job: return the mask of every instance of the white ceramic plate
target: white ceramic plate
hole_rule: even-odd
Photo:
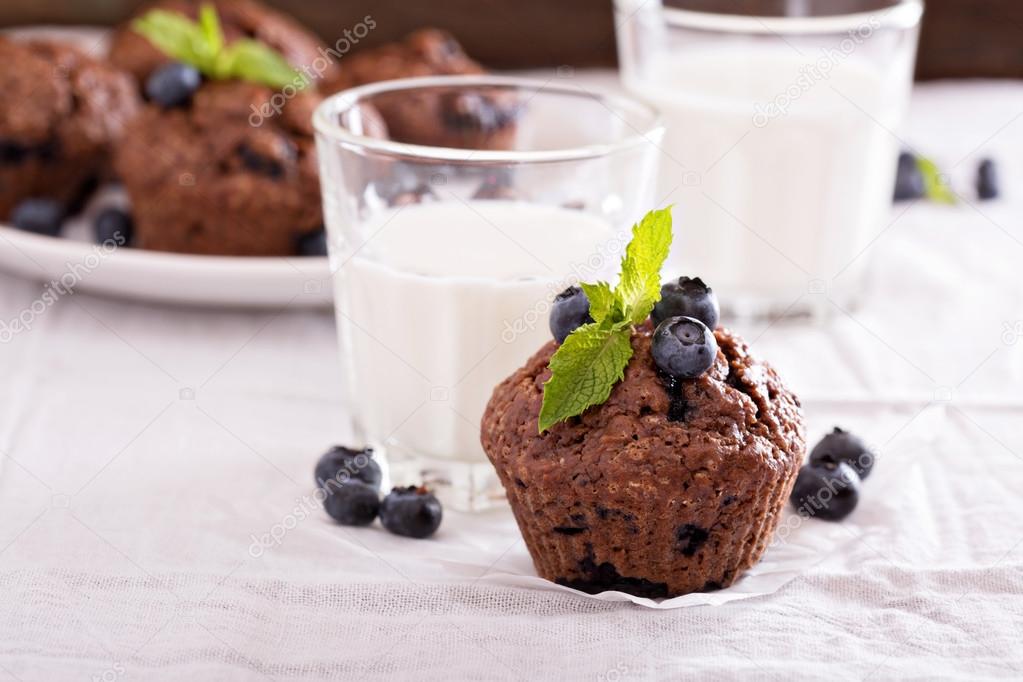
[[[122,247],[111,250],[74,237],[48,237],[31,234],[6,226],[0,226],[0,269],[58,287],[78,291],[153,301],[196,305],[277,307],[328,307],[332,300],[328,258],[252,258],[186,255],[138,250]],[[81,220],[68,231],[85,233],[87,227]]]

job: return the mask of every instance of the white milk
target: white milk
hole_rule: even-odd
[[[642,72],[626,78],[626,87],[662,110],[667,129],[658,198],[663,203],[675,202],[676,241],[665,271],[701,276],[716,289],[723,306],[760,312],[810,300],[840,274],[845,278],[856,272],[863,259],[843,270],[882,227],[891,203],[898,143],[891,131],[900,123],[909,87],[899,74],[911,69],[891,63],[884,73],[852,54],[832,61],[825,79],[808,70],[820,55],[807,51],[802,56],[786,45],[753,45],[746,41],[664,54],[651,60]]]
[[[551,338],[548,326],[549,301],[574,279],[604,277],[617,267],[618,254],[595,258],[614,236],[609,224],[579,211],[508,201],[442,201],[409,206],[374,217],[363,234],[372,235],[343,266],[335,279],[339,331],[357,424],[369,440],[385,446],[389,459],[414,458],[422,469],[430,459],[487,463],[479,442],[479,421],[494,388]]]

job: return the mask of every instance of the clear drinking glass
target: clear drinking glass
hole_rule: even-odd
[[[909,100],[922,4],[919,0],[787,0],[735,3],[756,14],[724,13],[727,3],[699,0],[616,0],[618,50],[626,90],[655,105],[662,113],[667,128],[658,187],[658,202],[676,202],[676,222],[680,224],[668,269],[703,276],[716,290],[723,306],[738,314],[766,315],[832,310],[833,305],[852,305],[863,284],[863,252],[889,221],[901,124]]]
[[[547,315],[552,297],[575,281],[614,274],[626,241],[621,234],[653,206],[659,144],[663,132],[656,112],[646,104],[627,98],[593,93],[571,85],[496,76],[450,76],[389,81],[348,90],[326,100],[314,115],[342,359],[355,433],[384,457],[392,484],[429,484],[447,504],[459,509],[480,509],[504,498],[502,489],[479,443],[480,420],[493,389],[550,338]],[[514,116],[496,125],[503,133],[476,135],[477,149],[416,145],[375,137],[380,106],[415,112],[419,135],[451,122],[435,115],[437,101],[478,102],[480,98],[496,98]]]

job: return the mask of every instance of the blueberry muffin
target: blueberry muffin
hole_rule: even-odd
[[[552,340],[495,390],[482,421],[482,445],[499,474],[537,570],[542,577],[587,592],[614,590],[655,598],[728,587],[765,552],[804,455],[804,429],[799,402],[769,365],[755,360],[740,337],[721,327],[714,332],[718,350],[709,370],[693,379],[666,380],[651,357],[652,326],[648,323],[632,332],[633,354],[622,380],[614,386],[608,400],[539,434],[537,425],[550,358],[559,346]]]
[[[27,197],[43,197],[58,200],[70,211],[84,197],[90,186],[106,169],[111,144],[121,136],[125,126],[135,115],[139,107],[137,92],[129,76],[73,47],[53,42],[36,40],[21,42],[0,37],[0,88],[4,92],[0,102],[0,219],[7,220],[15,206]]]
[[[289,17],[252,0],[160,0],[143,6],[137,13],[137,17],[152,9],[161,9],[176,12],[195,20],[202,5],[211,3],[216,9],[225,38],[228,43],[239,38],[253,38],[277,50],[293,66],[324,79],[337,78],[338,62],[327,58],[321,53],[322,43],[314,34]],[[144,37],[133,30],[129,20],[112,33],[109,57],[112,63],[134,75],[141,84],[153,71],[172,60],[158,50]]]
[[[250,112],[263,106],[274,93],[269,87],[241,81],[204,81],[185,106],[166,109],[150,104],[127,129],[114,157],[117,171],[123,181],[133,207],[136,246],[148,249],[199,254],[262,256],[295,254],[301,238],[321,229],[322,222],[311,116],[321,98],[312,90],[303,91],[287,102],[280,114],[264,119],[259,126],[249,125]]]
[[[475,149],[505,149],[511,146],[520,106],[513,93],[482,89],[477,92],[428,91],[413,95],[381,95],[373,102],[384,118],[392,140],[413,144]],[[434,29],[424,29],[412,33],[403,40],[353,54],[344,59],[339,76],[325,86],[333,92],[364,84],[402,78],[444,75],[472,75],[485,73],[483,67],[468,57],[454,38],[445,32]]]

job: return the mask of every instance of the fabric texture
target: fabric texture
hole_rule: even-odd
[[[1001,163],[1005,201],[958,205],[902,204],[863,255],[870,265],[857,309],[833,309],[827,322],[751,322],[737,325],[758,356],[768,359],[803,400],[811,444],[837,423],[864,436],[880,453],[859,508],[845,525],[785,520],[763,564],[791,555],[791,579],[746,599],[663,610],[577,595],[538,580],[507,508],[477,515],[448,513],[436,540],[417,542],[389,535],[378,527],[354,530],[330,524],[312,495],[312,467],[320,451],[348,436],[333,319],[327,312],[193,310],[71,294],[27,316],[32,328],[4,339],[0,352],[0,677],[14,680],[349,679],[583,680],[1020,679],[1023,675],[1023,518],[1018,511],[1023,482],[1023,289],[1020,285],[1023,147],[1023,85],[958,83],[922,86],[917,92],[906,140],[945,167],[959,187],[968,188],[978,159],[989,154]],[[42,285],[0,274],[0,322],[31,312]]]

